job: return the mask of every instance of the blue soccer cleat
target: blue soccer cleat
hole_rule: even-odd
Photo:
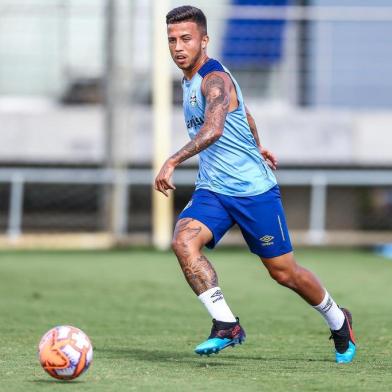
[[[341,363],[350,363],[353,359],[356,353],[356,348],[355,339],[352,327],[352,318],[351,314],[347,309],[341,308],[344,314],[345,318],[344,324],[340,330],[335,331],[331,330],[331,335],[330,339],[334,339],[335,348],[336,352],[335,353],[336,362],[340,364]]]
[[[242,344],[245,340],[246,336],[245,332],[239,323],[238,317],[236,322],[224,322],[213,319],[213,324],[209,338],[195,348],[195,352],[200,355],[206,355],[208,356],[213,353],[218,354],[220,351],[229,346],[234,346],[237,344]]]

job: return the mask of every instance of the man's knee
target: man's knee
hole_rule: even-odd
[[[261,258],[268,271],[270,275],[275,281],[281,285],[292,288],[296,285],[298,270],[298,266],[293,256],[293,252],[287,254],[273,258],[268,259],[264,258]]]
[[[288,270],[277,270],[271,269],[269,272],[271,277],[278,283],[283,286],[288,287],[293,287],[295,282],[295,278],[293,275],[292,271]]]
[[[300,268],[297,264],[294,259],[291,259],[286,262],[282,264],[274,265],[273,263],[268,266],[268,270],[271,277],[278,283],[283,286],[291,288],[295,288],[297,284],[299,278],[300,272]]]
[[[201,250],[205,243],[207,243],[212,239],[212,234],[210,230],[204,225],[196,220],[189,218],[183,218],[177,222],[171,245],[172,249],[177,256],[178,257],[190,255],[191,253],[198,252]]]
[[[183,253],[185,245],[184,241],[178,236],[174,236],[171,243],[171,248],[176,255]]]
[[[186,256],[192,253],[192,252],[199,251],[201,247],[197,242],[193,241],[189,241],[186,236],[179,235],[175,235],[177,236],[174,236],[171,243],[171,247],[174,253],[179,257]]]

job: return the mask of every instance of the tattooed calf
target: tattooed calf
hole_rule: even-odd
[[[218,280],[216,272],[212,265],[204,255],[200,255],[199,257],[195,258],[190,258],[182,265],[182,269],[185,277],[190,286],[195,293],[195,294],[199,295],[204,292],[211,288],[218,286]]]

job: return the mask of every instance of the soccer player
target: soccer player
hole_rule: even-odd
[[[352,362],[356,350],[350,311],[338,306],[313,273],[297,264],[293,253],[278,185],[271,169],[276,169],[277,161],[274,155],[261,145],[254,119],[246,106],[239,86],[228,70],[218,61],[208,57],[206,52],[208,41],[206,17],[200,9],[190,6],[180,6],[167,13],[166,19],[169,50],[175,63],[183,72],[183,105],[186,124],[191,141],[165,161],[155,180],[155,189],[167,196],[169,190],[176,190],[171,180],[175,168],[190,157],[199,154],[199,169],[195,190],[190,201],[179,216],[176,224],[172,245],[187,282],[206,308],[213,320],[212,330],[207,340],[196,346],[195,353],[208,355],[245,341],[245,332],[229,307],[219,286],[217,274],[212,264],[202,252],[202,247],[214,248],[221,238],[235,223],[239,226],[251,252],[259,256],[272,278],[280,284],[293,290],[322,315],[330,328],[336,351],[335,359],[339,363]]]

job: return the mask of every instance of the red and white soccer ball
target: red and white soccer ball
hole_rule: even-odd
[[[78,328],[70,326],[57,326],[48,331],[42,338],[39,344],[38,351],[40,363],[44,370],[54,378],[64,380],[71,380],[76,378],[88,369],[93,359],[93,349],[90,340],[86,334]]]

